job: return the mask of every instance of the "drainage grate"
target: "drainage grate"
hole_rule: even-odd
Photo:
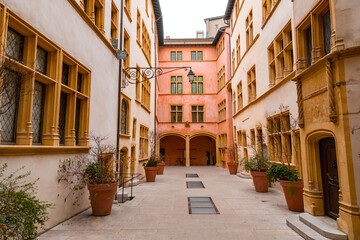
[[[199,177],[198,174],[194,173],[187,173],[186,176],[186,178],[198,178]]]
[[[187,181],[186,184],[187,188],[205,188],[202,182],[203,181]]]
[[[211,198],[212,197],[188,197],[189,214],[220,214],[213,202]]]

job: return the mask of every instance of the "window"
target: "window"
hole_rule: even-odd
[[[293,71],[293,48],[292,39],[291,22],[289,22],[270,45],[268,48],[269,75],[269,81],[270,87],[276,84]]]
[[[217,75],[218,77],[218,91],[220,91],[225,85],[225,65],[223,65],[223,66],[220,70]]]
[[[242,132],[243,131],[239,130],[237,132],[237,144],[240,146],[242,146]]]
[[[137,32],[136,37],[139,44],[140,44],[141,40],[141,16],[139,10],[137,10]]]
[[[253,66],[251,70],[247,73],[248,93],[248,104],[256,99],[256,75],[255,66]]]
[[[232,72],[234,75],[235,69],[235,49],[233,49],[232,54]]]
[[[253,41],[253,22],[252,9],[246,19],[245,23],[246,35],[246,47],[249,48]]]
[[[264,140],[262,131],[262,127],[260,126],[259,125],[256,129],[256,136],[257,146],[257,150],[262,152],[263,154],[264,152]]]
[[[183,85],[182,80],[182,76],[171,76],[171,94],[181,94],[183,93],[182,89]]]
[[[203,51],[191,51],[191,61],[202,61],[203,59]]]
[[[104,28],[104,4],[105,6],[104,0],[95,0],[94,9],[94,20],[95,24],[100,30],[103,34],[105,33]]]
[[[181,105],[177,106],[175,105],[171,105],[171,122],[182,122],[182,113],[183,107]]]
[[[192,106],[192,122],[196,123],[197,122],[204,122],[204,106]]]
[[[248,151],[247,138],[246,131],[244,130],[241,135],[242,135],[242,145],[243,153],[243,157],[245,160],[246,163],[248,160]]]
[[[124,28],[124,49],[127,53],[128,54],[126,58],[123,62],[124,66],[124,68],[129,68],[130,66],[130,37],[126,30]]]
[[[324,56],[331,52],[331,36],[332,32],[331,19],[331,12],[329,8],[329,0],[323,0],[318,3],[297,27],[296,27],[299,46],[297,49],[297,61],[299,64],[299,70],[302,70],[310,66]]]
[[[191,90],[192,94],[203,94],[203,76],[199,75],[195,75],[197,76],[194,76],[194,80],[191,84]]]
[[[145,10],[148,16],[149,16],[148,11],[148,0],[145,0]]]
[[[222,38],[219,42],[217,46],[217,56],[220,56],[223,51],[225,47],[225,42],[224,44],[225,38]]]
[[[268,141],[269,154],[269,158],[271,161],[282,162],[286,162],[291,163],[292,161],[293,146],[292,145],[292,130],[290,124],[290,116],[289,112],[286,112],[273,116],[267,119]]]
[[[146,127],[142,125],[140,125],[140,137],[139,142],[140,140],[139,149],[139,158],[142,159],[146,158],[148,157],[149,145],[149,129]]]
[[[140,101],[140,94],[141,90],[140,87],[142,74],[141,73],[140,67],[137,64],[136,69],[136,79],[135,94],[135,99],[136,101]]]
[[[119,16],[119,12],[114,2],[115,1],[112,1],[111,10],[111,38],[114,39],[118,39],[118,28]]]
[[[135,117],[133,120],[133,125],[132,136],[132,140],[135,140],[136,138],[136,134],[137,120]]]
[[[151,88],[151,84],[147,77],[145,73],[143,71],[142,82],[142,87],[141,100],[142,106],[143,106],[148,110],[150,111],[150,100]]]
[[[124,135],[128,134],[128,130],[129,126],[128,127],[129,111],[129,106],[127,101],[123,99],[121,105],[121,134],[125,134]]]
[[[241,60],[240,55],[241,57],[240,50],[240,35],[238,35],[238,37],[236,41],[236,59],[238,66],[240,63],[240,58]]]
[[[250,133],[251,147],[254,148],[255,148],[255,142],[256,144],[255,135],[255,129],[250,129]]]
[[[243,101],[242,86],[242,81],[240,81],[237,86],[237,92],[238,96],[237,94],[238,111],[242,109],[243,107]]]
[[[131,23],[131,0],[124,0],[124,7],[125,13],[130,21]]]
[[[226,101],[225,99],[219,103],[218,106],[218,121],[221,122],[226,120]]]
[[[236,103],[237,103],[236,100],[236,90],[235,92],[234,90],[232,99],[233,103],[233,113],[231,114],[233,114],[237,112]]]
[[[9,11],[9,20],[4,26],[7,30],[5,50],[5,63],[10,62],[9,59],[16,61],[16,68],[5,68],[2,73],[1,109],[2,113],[0,117],[1,131],[1,144],[35,145],[39,144],[51,146],[65,145],[70,146],[88,146],[89,116],[90,71],[75,59],[57,46],[50,40],[46,39],[30,26],[23,24],[23,21]],[[19,34],[25,32],[26,36]],[[32,39],[37,39],[36,44]],[[9,29],[9,25],[15,27]],[[42,134],[46,132],[46,138]],[[60,63],[59,59],[64,59]],[[22,136],[17,136],[18,132]]]
[[[171,51],[170,54],[170,60],[173,61],[182,61],[182,51]]]
[[[274,10],[275,12],[276,7],[281,0],[262,0],[262,18],[263,24],[264,24],[266,20],[270,17],[270,15]]]
[[[225,132],[224,134],[220,134],[219,137],[219,141],[221,149],[222,148],[226,148],[227,146],[227,135]],[[222,160],[224,160],[223,158]]]
[[[146,59],[147,57],[148,62],[150,62],[151,54],[151,43],[150,36],[145,25],[144,21],[142,21],[142,48],[144,52]]]

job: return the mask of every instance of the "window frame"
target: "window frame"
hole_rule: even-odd
[[[203,105],[191,105],[191,117],[192,123],[204,123],[205,121],[205,106]],[[199,121],[199,113],[202,113],[203,115],[203,121]],[[196,121],[193,121],[193,113],[196,113]],[[203,111],[199,110],[199,107],[203,107]],[[196,107],[196,110],[193,110],[193,107]]]
[[[182,123],[183,121],[183,105],[170,105],[170,122],[173,123]],[[175,121],[172,121],[172,114],[175,113]],[[179,115],[180,113],[181,115],[181,121],[178,121]],[[172,107],[175,107],[175,110],[172,110]],[[179,107],[181,107],[181,110],[179,110]]]

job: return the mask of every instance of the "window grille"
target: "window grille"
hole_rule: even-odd
[[[13,59],[14,59],[20,62],[23,62],[24,42],[24,36],[23,36],[19,33],[11,28],[8,28],[6,44],[6,55]]]
[[[47,69],[48,52],[42,48],[41,47],[37,47],[36,58],[36,70],[37,70],[45,75],[46,75]]]
[[[60,103],[59,120],[59,132],[60,144],[63,145],[65,144],[65,135],[66,119],[67,101],[67,94],[63,92],[61,92]]]
[[[45,93],[46,85],[37,81],[35,81],[34,88],[33,102],[32,115],[32,139],[33,143],[41,143],[42,138],[43,120],[44,109],[45,99]]]

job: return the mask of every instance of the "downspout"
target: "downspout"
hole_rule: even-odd
[[[119,59],[119,72],[118,79],[119,83],[118,92],[118,98],[117,117],[117,131],[116,142],[117,140],[116,147],[116,160],[119,160],[120,158],[119,154],[120,150],[120,107],[121,103],[120,98],[121,100],[121,96],[122,68],[122,61],[123,60]],[[124,11],[123,5],[123,1],[125,0],[121,0],[121,5],[120,10],[121,8],[120,25],[120,37],[119,42],[120,40],[119,46],[119,50],[122,50],[123,42],[123,9]],[[120,164],[120,174],[122,177],[122,170],[121,168],[122,164],[118,163],[116,164]],[[118,165],[117,168],[118,170]]]

